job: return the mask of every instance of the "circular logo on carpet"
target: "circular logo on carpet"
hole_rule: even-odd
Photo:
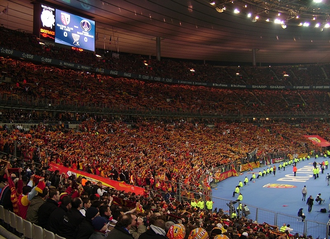
[[[296,188],[296,187],[295,185],[283,184],[270,184],[270,183],[265,185],[262,187],[269,188]]]

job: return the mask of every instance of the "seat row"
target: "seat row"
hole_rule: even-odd
[[[21,238],[23,237],[27,239],[64,239],[66,238],[60,236],[33,223],[25,219],[24,219],[13,212],[8,210],[3,207],[3,205],[0,205],[0,220],[3,225],[7,230],[18,236],[16,237],[12,234],[12,238]]]

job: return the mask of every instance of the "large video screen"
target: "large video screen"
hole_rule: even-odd
[[[84,17],[80,16],[58,9],[54,7],[43,4],[35,6],[34,27],[34,32],[38,34],[40,38],[60,44],[75,47],[80,48],[91,51],[95,51],[95,21]]]
[[[55,26],[55,43],[81,48],[92,51],[95,51],[95,22],[91,20],[72,14],[56,9]]]

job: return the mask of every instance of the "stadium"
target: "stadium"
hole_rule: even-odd
[[[87,1],[23,1],[0,1],[0,127],[1,188],[0,201],[0,234],[5,238],[165,238],[329,238],[329,177],[328,160],[330,155],[329,122],[329,41],[328,16],[330,12],[329,3],[297,0],[267,1],[256,0],[218,1]]]

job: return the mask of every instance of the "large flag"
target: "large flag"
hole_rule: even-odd
[[[312,143],[319,146],[324,147],[330,146],[330,142],[327,141],[321,137],[317,135],[304,135],[304,137],[308,138],[311,142],[312,140]]]
[[[60,173],[64,173],[70,176],[71,174],[75,174],[77,178],[79,176],[85,177],[85,178],[93,183],[97,183],[97,182],[101,181],[104,186],[110,187],[115,189],[119,191],[132,192],[139,195],[143,195],[144,193],[144,189],[140,187],[138,187],[121,182],[102,177],[85,172],[77,170],[71,169],[73,168],[68,168],[54,163],[50,163],[50,169],[48,170],[52,171],[59,170]]]

